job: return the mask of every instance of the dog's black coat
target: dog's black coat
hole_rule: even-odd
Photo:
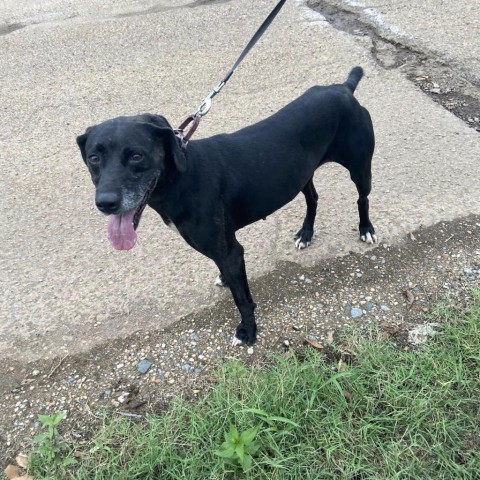
[[[358,191],[359,230],[362,239],[375,240],[374,230],[368,215],[368,198],[371,188],[371,161],[374,149],[374,134],[369,112],[354,98],[353,93],[363,74],[361,67],[355,67],[344,84],[314,87],[272,116],[258,123],[231,134],[223,134],[189,143],[186,152],[181,149],[178,139],[164,117],[150,114],[112,119],[88,129],[77,141],[96,187],[96,202],[99,209],[107,214],[120,214],[139,206],[154,178],[159,177],[156,187],[148,199],[148,205],[160,214],[165,223],[174,224],[181,235],[191,246],[214,261],[220,270],[221,277],[230,288],[242,319],[236,330],[236,338],[247,344],[256,340],[255,304],[250,293],[245,269],[243,249],[234,235],[237,230],[269,215],[292,200],[301,191],[305,195],[307,206],[306,217],[297,236],[297,245],[308,246],[312,238],[318,198],[313,182],[315,169],[328,161],[334,161],[348,169]]]

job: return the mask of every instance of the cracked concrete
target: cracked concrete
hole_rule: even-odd
[[[480,87],[480,62],[478,55],[480,48],[480,3],[473,1],[426,0],[421,2],[386,0],[326,0],[330,4],[354,12],[360,16],[361,20],[375,28],[381,35],[391,40],[405,45],[413,49],[439,57],[446,63],[462,70],[472,83]],[[311,0],[310,4],[314,5],[321,2]]]
[[[0,85],[1,157],[0,206],[2,254],[1,265],[0,357],[17,363],[83,351],[110,339],[169,325],[184,315],[230,295],[214,286],[216,268],[168,230],[150,210],[146,212],[139,230],[140,244],[129,254],[113,252],[106,241],[105,219],[92,209],[93,190],[75,144],[75,137],[89,125],[113,116],[148,111],[164,114],[176,126],[221,78],[272,7],[272,1],[195,2],[167,1],[76,2],[65,0],[22,2],[6,0],[0,8],[0,64],[3,79]],[[344,81],[350,68],[360,63],[366,72],[356,95],[372,114],[377,136],[371,214],[382,242],[392,244],[417,227],[480,211],[480,189],[478,179],[479,135],[419,90],[399,71],[383,69],[372,57],[370,39],[339,32],[303,2],[288,2],[283,11],[234,76],[201,125],[197,137],[236,129],[262,119],[313,85]],[[247,268],[251,278],[260,278],[286,260],[307,266],[325,258],[366,249],[357,239],[356,193],[345,170],[330,164],[316,174],[320,205],[315,241],[306,251],[295,252],[292,237],[304,218],[303,198],[299,198],[266,220],[244,229],[238,236],[246,251]],[[415,7],[417,20],[405,9],[383,2],[381,11],[386,24],[399,26],[412,37],[435,51],[442,48],[438,24],[428,23],[422,6]],[[474,72],[476,65],[462,45],[453,50],[454,37],[446,35],[443,46],[444,56],[462,65],[461,72]],[[453,1],[437,6],[435,19],[458,8]],[[458,44],[478,27],[469,23],[456,38]],[[469,44],[472,58],[480,58],[476,39]],[[458,6],[459,16],[472,14]],[[237,318],[231,318],[233,332]]]
[[[309,5],[317,11],[336,29],[357,36],[367,36],[371,41],[371,53],[376,62],[384,69],[398,69],[435,101],[463,120],[471,127],[480,132],[480,88],[475,84],[475,80],[471,81],[462,69],[458,69],[455,63],[451,64],[446,63],[445,56],[440,52],[435,52],[411,36],[407,36],[404,32],[398,32],[398,28],[391,28],[382,20],[381,14],[371,8],[351,8],[352,2],[338,2],[334,0],[310,0]]]

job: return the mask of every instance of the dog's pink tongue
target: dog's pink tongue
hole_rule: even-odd
[[[118,250],[129,250],[135,246],[137,236],[132,223],[134,218],[135,210],[133,209],[122,215],[110,215],[108,218],[108,227],[107,236],[112,246]]]

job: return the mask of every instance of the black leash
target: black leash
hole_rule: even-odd
[[[233,74],[235,70],[258,41],[277,15],[287,0],[280,0],[256,32],[233,65],[218,85],[213,88],[213,89],[202,102],[195,113],[186,118],[178,128],[174,130],[175,134],[180,138],[183,150],[187,148],[188,141],[195,131],[198,126],[200,119],[208,113],[212,104],[212,100],[222,89]],[[193,123],[187,133],[184,133],[184,129],[191,123]]]

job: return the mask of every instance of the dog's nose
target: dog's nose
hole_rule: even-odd
[[[119,209],[121,204],[121,198],[119,194],[115,192],[97,192],[95,200],[95,204],[100,211],[107,214],[112,214],[116,213]]]

